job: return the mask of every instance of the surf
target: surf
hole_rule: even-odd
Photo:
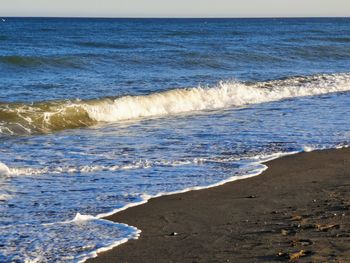
[[[299,76],[276,80],[257,82],[223,81],[212,87],[205,87],[179,88],[137,96],[130,95],[112,98],[103,98],[92,100],[81,100],[49,101],[31,104],[17,103],[0,103],[0,134],[13,135],[45,133],[68,129],[88,127],[103,122],[117,122],[149,118],[173,116],[185,113],[203,112],[221,109],[232,108],[293,98],[308,96],[314,96],[338,92],[345,92],[350,90],[350,73],[340,73],[336,74],[322,74],[310,76]]]

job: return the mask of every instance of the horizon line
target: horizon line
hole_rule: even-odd
[[[91,19],[293,19],[297,18],[302,19],[302,18],[307,19],[330,18],[350,18],[350,16],[256,16],[236,17],[216,16],[206,16],[208,17],[195,16],[191,17],[191,16],[182,17],[178,16],[171,16],[167,17],[159,16],[121,16],[116,17],[110,16],[1,16],[0,14],[0,18],[56,18]]]

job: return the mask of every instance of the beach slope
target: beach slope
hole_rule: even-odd
[[[107,218],[113,221],[126,223],[142,230],[140,240],[132,240],[109,251],[99,254],[97,258],[88,260],[88,262],[275,262],[285,261],[344,262],[350,262],[350,149],[316,151],[288,156],[267,163],[269,169],[259,176],[226,184],[220,187],[151,199],[148,203],[122,211]]]

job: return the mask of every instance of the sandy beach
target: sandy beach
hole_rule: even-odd
[[[350,146],[350,102],[350,1],[339,0],[305,1],[296,5],[294,1],[228,1],[149,1],[73,1],[46,1],[18,0],[2,4],[0,15],[0,262],[62,262],[66,263],[89,262],[155,263],[172,262],[339,262],[350,263]]]
[[[350,227],[349,220],[350,198],[350,148],[337,150],[326,150],[287,156],[267,163],[268,169],[259,176],[226,184],[220,187],[151,199],[147,204],[128,209],[106,218],[113,221],[126,223],[137,227],[142,230],[141,237],[137,240],[132,240],[107,252],[102,253],[96,258],[88,260],[88,262],[278,262],[283,261],[318,262],[350,262]]]

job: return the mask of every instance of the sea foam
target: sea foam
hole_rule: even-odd
[[[125,96],[114,98],[103,98],[92,100],[56,101],[41,102],[30,105],[14,103],[6,104],[0,104],[0,133],[10,135],[44,133],[66,129],[85,127],[93,125],[99,122],[116,122],[148,118],[174,116],[180,114],[208,111],[229,108],[240,107],[248,105],[306,96],[313,96],[350,90],[350,73],[340,73],[336,74],[324,74],[302,77],[291,77],[286,79],[252,83],[235,81],[223,81],[212,87],[181,88],[137,96]]]
[[[10,175],[10,169],[5,164],[0,162],[0,177],[5,177],[9,175]]]
[[[171,115],[195,111],[213,110],[231,107],[238,107],[246,105],[262,103],[297,97],[318,95],[336,92],[346,91],[350,90],[350,74],[333,74],[331,75],[320,75],[308,77],[295,77],[287,79],[264,82],[259,82],[251,84],[233,81],[229,82],[220,82],[216,87],[206,88],[201,87],[184,89],[175,89],[143,96],[127,96],[118,98],[114,100],[103,100],[95,105],[85,104],[84,107],[91,119],[102,122],[113,122],[132,119]]]

